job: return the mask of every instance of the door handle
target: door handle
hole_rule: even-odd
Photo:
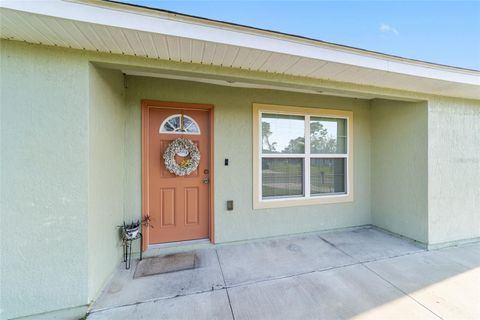
[[[209,179],[210,178],[206,177],[202,180],[203,184],[208,184],[209,183]]]

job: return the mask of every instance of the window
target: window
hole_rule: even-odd
[[[195,120],[190,117],[186,115],[178,114],[170,116],[162,122],[159,131],[160,133],[175,134],[189,134],[200,135],[200,129],[198,125]]]
[[[254,132],[253,136],[254,154],[254,208],[265,208],[353,201],[353,175],[352,148],[353,112],[347,111],[254,104],[253,109]]]

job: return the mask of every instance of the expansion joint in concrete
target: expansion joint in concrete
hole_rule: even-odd
[[[360,264],[373,273],[381,279],[386,282],[399,291],[414,301],[422,307],[429,311],[430,312],[435,316],[443,320],[443,318],[439,315],[426,306],[416,299],[411,295],[407,292],[403,290],[394,284],[390,281],[383,277],[372,269],[367,266],[366,263],[362,263]]]
[[[224,284],[224,288],[225,288],[228,301],[230,310],[232,315],[232,319],[235,320],[235,316],[231,302],[230,296],[228,290],[224,274],[220,260],[217,249],[215,249],[215,251],[218,262],[222,276]]]

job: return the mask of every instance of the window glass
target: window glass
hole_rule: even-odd
[[[200,130],[199,129],[196,123],[190,118],[185,116],[184,118],[184,122],[183,127],[185,131],[185,132],[192,133],[199,133]]]
[[[254,162],[254,176],[256,183],[259,188],[255,188],[254,208],[272,208],[278,206],[293,206],[299,204],[303,200],[308,204],[340,202],[352,201],[351,170],[351,159],[350,140],[353,113],[349,111],[331,110],[312,108],[300,108],[281,106],[254,104],[254,111],[258,116],[257,120],[260,128],[254,132],[254,136],[256,148],[255,153],[258,158]]]
[[[346,119],[337,119],[317,117],[310,117],[310,143],[311,153],[316,154],[343,154],[347,153],[346,143],[347,139],[346,124]]]
[[[176,127],[175,126],[175,125],[168,121],[161,127],[160,132],[174,132]]]
[[[188,134],[200,134],[200,129],[197,123],[190,117],[185,115],[177,114],[169,117],[163,122],[160,128],[159,132],[162,133]]]
[[[303,177],[304,168],[303,167],[303,159],[295,158],[262,158],[262,197],[264,198],[275,197],[300,196],[304,194]]]
[[[328,194],[335,193],[345,193],[345,158],[317,158],[310,160],[310,190],[312,195]]]
[[[273,114],[262,114],[262,138],[262,153],[283,153],[292,154],[296,153],[299,154],[305,152],[305,118],[301,116],[285,115]]]

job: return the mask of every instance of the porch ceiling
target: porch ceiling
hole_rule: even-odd
[[[480,99],[480,71],[457,68],[401,58],[294,36],[155,10],[108,2],[74,1],[52,0],[48,5],[38,1],[1,1],[0,6],[0,33],[2,38],[87,50],[202,64],[337,81],[447,96]]]

